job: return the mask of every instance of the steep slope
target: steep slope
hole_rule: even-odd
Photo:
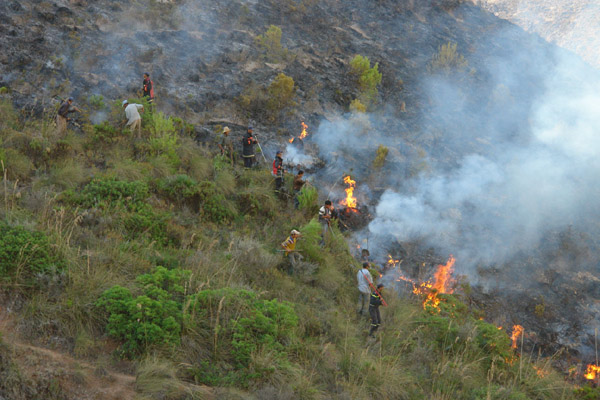
[[[600,68],[600,57],[596,50],[600,44],[599,40],[600,30],[598,23],[600,19],[600,8],[596,1],[590,0],[537,0],[531,1],[509,0],[479,0],[478,4],[494,13],[495,15],[513,22],[528,31],[537,33],[549,41],[572,51],[597,68]]]

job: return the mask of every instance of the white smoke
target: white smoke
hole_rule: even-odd
[[[426,239],[427,243],[441,251],[457,255],[461,266],[467,269],[479,263],[505,263],[519,252],[536,249],[548,233],[563,230],[570,226],[586,231],[594,230],[600,211],[597,183],[600,178],[600,137],[597,132],[600,125],[600,84],[581,63],[563,55],[559,59],[558,65],[546,79],[546,88],[534,103],[529,116],[529,135],[517,143],[512,143],[506,132],[497,131],[495,149],[482,155],[466,154],[456,169],[435,172],[410,182],[410,191],[387,190],[376,207],[376,217],[369,226],[370,234],[382,241]],[[462,140],[475,139],[478,132],[461,132]]]

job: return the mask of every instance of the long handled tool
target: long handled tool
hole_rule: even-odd
[[[255,136],[256,142],[261,152],[261,154],[265,162],[266,164],[267,162],[267,161],[262,148],[259,141],[258,142],[258,138],[256,134]]]
[[[380,293],[369,280],[366,276],[362,270],[361,271],[361,272],[366,281],[370,284],[369,285],[374,292],[379,296],[382,301],[383,306],[388,306],[387,302],[384,299]]]

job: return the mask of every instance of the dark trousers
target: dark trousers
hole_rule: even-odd
[[[247,168],[251,168],[253,164],[254,157],[252,156],[253,157],[244,156],[244,167]]]
[[[281,177],[276,177],[275,180],[275,189],[276,191],[280,191],[280,190],[283,185],[283,178]]]
[[[377,307],[369,306],[369,312],[371,319],[371,326],[370,330],[369,335],[373,335],[373,333],[375,333],[379,327],[381,323],[381,318],[380,314],[379,307]]]
[[[299,208],[299,200],[300,190],[294,190],[294,208],[297,209]]]

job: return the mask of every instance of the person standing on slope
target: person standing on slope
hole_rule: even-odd
[[[371,288],[373,284],[373,279],[368,268],[369,268],[370,264],[368,262],[364,262],[361,269],[357,272],[357,278],[359,294],[358,303],[358,314],[363,316],[364,309],[366,304],[369,304],[370,298]]]

